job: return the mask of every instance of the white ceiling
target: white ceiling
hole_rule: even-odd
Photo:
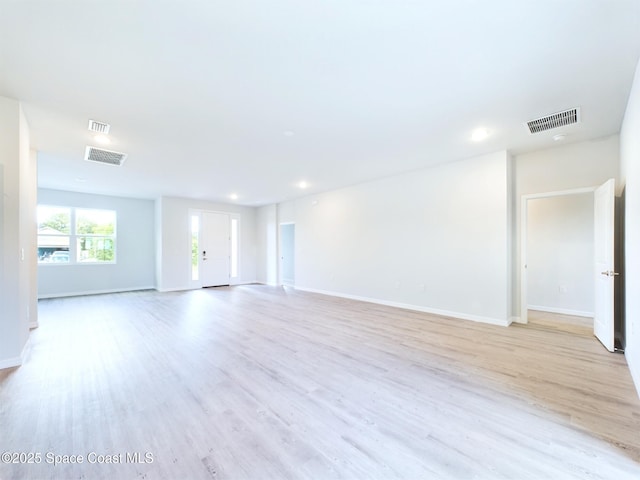
[[[165,195],[231,202],[227,196],[237,192],[239,205],[261,205],[503,149],[516,153],[554,146],[552,138],[560,129],[530,136],[523,122],[579,105],[583,123],[562,130],[569,143],[618,133],[640,49],[640,2],[636,0],[348,0],[120,1],[0,0],[0,95],[21,99],[30,126],[32,146],[39,151],[39,184],[44,187],[148,198]],[[83,161],[85,145],[96,145],[86,127],[90,118],[112,124],[110,146],[103,147],[130,155],[122,168]],[[470,142],[471,131],[480,125],[489,129],[492,135],[482,143]],[[310,184],[304,192],[295,185],[303,179]]]

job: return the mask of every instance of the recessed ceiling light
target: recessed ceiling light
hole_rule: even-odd
[[[83,183],[86,182],[86,179],[82,177],[76,177],[74,180],[79,183]]]
[[[305,181],[302,181],[298,183],[298,187],[302,189],[304,189],[308,188],[309,184]]]
[[[230,194],[229,197],[232,200],[237,200],[239,198],[237,194],[233,193],[234,194]]]
[[[94,138],[94,139],[97,143],[104,144],[108,144],[110,143],[110,139],[107,136],[103,135],[96,135]]]
[[[563,133],[559,133],[561,134],[557,134],[552,137],[554,141],[562,141],[566,139],[567,135]]]
[[[489,135],[489,131],[485,128],[477,128],[472,132],[471,139],[472,141],[477,142],[485,140]]]
[[[287,130],[283,132],[284,136],[290,137],[294,136],[294,132],[290,130]]]

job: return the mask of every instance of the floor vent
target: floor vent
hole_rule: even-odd
[[[106,164],[118,166],[122,165],[126,159],[127,155],[123,153],[117,152],[101,149],[94,147],[86,146],[85,159],[86,160]]]
[[[88,130],[94,132],[102,134],[108,134],[110,130],[110,124],[105,123],[96,121],[94,120],[89,120]]]
[[[569,125],[575,124],[580,122],[580,108],[574,108],[572,109],[557,113],[533,120],[527,122],[527,126],[531,134],[537,133]]]

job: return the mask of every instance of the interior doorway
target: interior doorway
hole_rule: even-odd
[[[523,196],[521,207],[521,323],[527,323],[529,309],[572,315],[592,317],[594,334],[609,351],[615,351],[614,341],[615,323],[614,287],[618,274],[614,267],[615,233],[615,180],[610,179],[601,186],[565,191]],[[550,241],[537,254],[533,252],[538,246],[531,230],[536,207],[548,203],[541,216],[555,217],[556,229],[561,230],[559,236],[550,226],[541,235],[538,231],[538,242],[544,242],[549,237],[556,237],[556,242]],[[558,297],[569,294],[571,289],[576,290],[579,309],[567,308],[566,297],[563,305]],[[541,258],[546,259],[546,266],[539,272],[534,272],[534,263]],[[533,296],[546,305],[532,305]],[[582,209],[578,214],[575,210],[575,204],[582,204]],[[569,209],[566,205],[574,205],[574,212]]]
[[[546,305],[531,305],[530,287],[536,288],[536,282],[550,282],[548,278],[539,281],[534,277],[530,279],[528,262],[531,253],[529,243],[536,242],[536,235],[531,235],[532,219],[530,219],[530,207],[542,207],[540,213],[544,216],[545,202],[534,204],[540,200],[569,199],[574,196],[588,196],[592,204],[594,187],[578,189],[522,196],[521,211],[521,263],[520,274],[521,286],[520,297],[521,301],[520,310],[520,320],[523,324],[528,322],[528,311],[530,306],[541,307]],[[569,287],[558,278],[553,278],[553,284],[547,285],[548,289],[541,298],[549,298],[549,291],[555,290],[556,298],[568,292]],[[558,308],[554,313],[565,314],[575,314],[577,310],[573,312]],[[586,267],[593,269],[593,252],[589,263]],[[593,208],[591,204],[588,214],[593,218]],[[593,223],[588,233],[593,238]],[[545,268],[542,273],[548,275],[550,268]],[[543,236],[545,232],[538,232],[538,237]],[[549,250],[552,246],[541,249],[542,251]],[[592,281],[591,276],[583,281]],[[553,224],[547,226],[553,229]]]
[[[542,312],[580,317],[593,321],[594,313],[594,288],[593,273],[594,251],[594,199],[592,191],[586,193],[562,195],[532,199],[528,200],[527,235],[527,309]]]
[[[295,286],[295,223],[285,223],[280,225],[280,272],[281,276],[280,283],[286,286]]]

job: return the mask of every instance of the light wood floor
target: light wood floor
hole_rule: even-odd
[[[623,355],[608,353],[593,337],[588,326],[532,312],[530,325],[504,328],[295,291],[257,285],[173,293],[141,292],[40,301],[40,328],[32,332],[24,366],[0,373],[0,452],[39,452],[43,462],[35,465],[0,465],[0,478],[151,479],[495,479],[640,479],[640,406]],[[88,453],[105,455],[152,454],[153,463],[88,464]],[[52,466],[45,461],[47,453],[84,456],[85,464]]]

